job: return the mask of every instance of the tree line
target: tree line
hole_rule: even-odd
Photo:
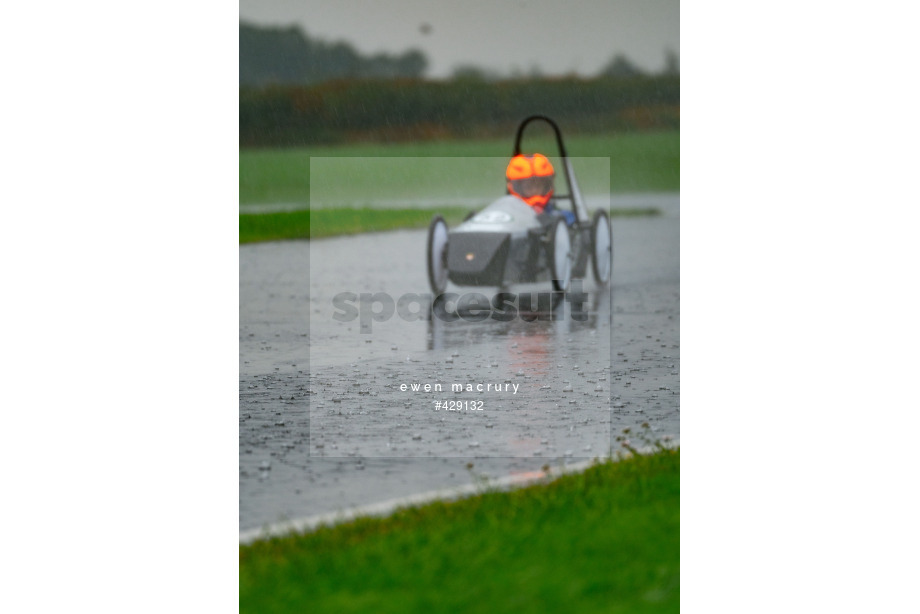
[[[640,76],[627,77],[515,79],[496,82],[461,78],[445,81],[428,81],[420,79],[355,79],[331,81],[309,86],[280,86],[240,89],[239,110],[240,146],[299,146],[363,140],[388,141],[491,136],[510,133],[523,117],[537,113],[545,114],[566,125],[568,131],[654,130],[679,128],[680,81],[678,76]]]
[[[274,85],[302,85],[343,78],[417,78],[422,76],[428,65],[427,59],[421,51],[412,49],[397,55],[383,53],[370,56],[363,56],[350,45],[344,42],[329,43],[311,38],[295,26],[284,28],[260,27],[240,22],[239,39],[239,71],[240,86],[259,87]]]
[[[381,53],[369,56],[363,55],[346,42],[340,41],[331,43],[311,37],[296,26],[284,27],[262,27],[240,21],[239,40],[239,78],[241,87],[262,87],[276,85],[308,85],[336,79],[389,78],[422,78],[428,66],[428,60],[421,50],[410,49],[400,54]],[[648,74],[622,54],[616,54],[601,69],[598,76],[619,78],[641,76]],[[453,78],[497,81],[503,79],[499,74],[474,65],[460,65],[453,70]],[[676,52],[666,49],[663,76],[676,76],[679,71],[679,62]],[[511,78],[544,78],[537,65],[527,75],[515,74]]]
[[[667,50],[665,71],[655,75],[646,74],[621,54],[615,55],[594,78],[577,77],[549,78],[537,73],[505,79],[473,66],[458,67],[451,80],[431,81],[423,79],[428,60],[421,51],[411,49],[403,53],[363,56],[345,42],[330,43],[309,37],[297,27],[278,28],[260,27],[240,22],[240,77],[239,126],[241,147],[330,144],[358,140],[385,141],[477,137],[509,133],[524,116],[541,112],[567,124],[569,131],[647,130],[679,127],[679,71],[677,54]]]

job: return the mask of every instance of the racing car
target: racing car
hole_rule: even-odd
[[[523,119],[516,132],[513,156],[521,155],[521,141],[526,127],[533,121],[547,122],[553,129],[569,191],[566,195],[553,194],[553,206],[558,213],[540,213],[510,191],[450,231],[442,216],[436,214],[430,223],[427,244],[427,263],[429,282],[435,297],[443,294],[449,281],[461,286],[481,286],[506,287],[510,284],[551,281],[554,291],[569,291],[572,279],[585,278],[589,260],[595,282],[602,287],[609,281],[612,263],[612,237],[607,212],[600,208],[590,217],[581,194],[557,124],[550,117],[535,115]]]

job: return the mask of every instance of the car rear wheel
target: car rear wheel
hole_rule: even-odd
[[[608,283],[610,277],[612,262],[612,240],[608,214],[603,210],[597,210],[594,214],[591,227],[592,265],[593,276],[598,285],[604,285]]]
[[[551,231],[550,255],[550,271],[552,275],[552,281],[554,290],[566,292],[570,288],[572,264],[571,242],[567,225],[564,220],[559,219]]]
[[[447,225],[441,215],[435,215],[430,224],[427,245],[427,261],[428,275],[431,288],[435,295],[441,295],[446,288],[448,275],[447,258],[448,232]]]

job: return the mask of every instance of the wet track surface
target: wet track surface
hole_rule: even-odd
[[[414,319],[413,312],[426,313],[425,231],[406,231],[311,241],[294,241],[240,246],[240,289],[239,518],[241,530],[479,480],[535,471],[543,467],[607,454],[620,447],[625,428],[633,445],[645,438],[679,438],[679,207],[673,195],[660,217],[612,218],[614,257],[612,285],[600,290],[586,280],[583,319],[567,301],[552,309],[522,310],[507,322],[489,318],[479,322]],[[518,307],[550,288],[536,285],[510,288]],[[458,295],[477,291],[491,299],[498,289],[448,287]],[[409,309],[388,316],[386,295]],[[463,407],[458,412],[435,408],[438,401]]]

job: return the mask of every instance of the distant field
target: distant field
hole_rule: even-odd
[[[509,492],[494,492],[451,503],[440,502],[400,511],[386,518],[367,518],[301,535],[267,540],[239,547],[239,612],[423,612],[678,612],[680,602],[680,450],[595,465],[583,473],[563,477],[551,483]]]
[[[445,141],[387,145],[367,144],[293,149],[241,150],[239,156],[239,204],[310,203],[311,178],[310,169],[311,157],[321,172],[313,180],[314,193],[336,198],[335,206],[363,206],[373,199],[426,198],[435,195],[449,198],[460,194],[479,196],[485,193],[499,195],[503,189],[503,165],[512,152],[514,134],[500,139],[469,141]],[[612,135],[577,135],[566,138],[565,143],[583,193],[595,193],[608,187],[611,193],[679,191],[679,131],[670,132]],[[555,158],[555,141],[525,136],[522,146],[525,151],[543,151]],[[328,158],[403,158],[412,160],[338,161]],[[588,158],[611,158],[609,166]]]

